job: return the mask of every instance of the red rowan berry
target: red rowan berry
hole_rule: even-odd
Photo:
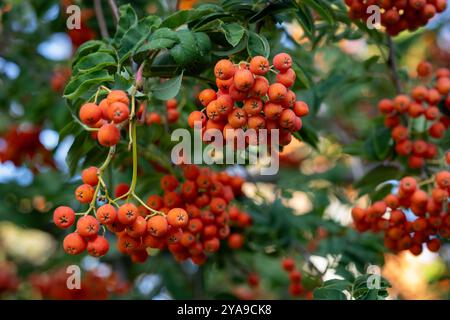
[[[65,206],[61,206],[57,208],[56,208],[53,215],[53,220],[56,226],[60,228],[67,228],[71,226],[75,221],[75,212],[69,207]]]
[[[96,213],[96,217],[99,222],[107,225],[112,223],[116,220],[117,214],[117,212],[113,205],[108,204],[104,204],[97,209]]]
[[[260,129],[264,129],[265,127],[265,121],[264,117],[257,115],[256,116],[252,116],[248,118],[247,123],[248,128],[251,129],[259,130]]]
[[[399,113],[403,113],[407,111],[410,103],[411,102],[408,96],[406,95],[399,95],[395,97],[393,101],[394,107]]]
[[[204,242],[204,248],[205,252],[211,253],[216,252],[218,251],[220,247],[220,243],[219,239],[214,237],[205,241]]]
[[[261,56],[256,56],[252,58],[250,62],[249,69],[253,74],[259,75],[263,75],[267,73],[269,71],[270,67],[269,62],[265,57]]]
[[[281,73],[281,72],[276,75],[276,81],[279,83],[283,84],[285,87],[290,88],[295,82],[296,78],[296,74],[292,68],[290,68],[285,71],[286,72]]]
[[[244,69],[240,69],[235,72],[234,77],[234,85],[238,90],[245,91],[249,90],[253,85],[254,83],[254,77],[251,71]]]
[[[281,113],[283,110],[282,106],[279,104],[274,103],[270,102],[267,102],[264,106],[263,110],[266,117],[266,119],[273,120],[277,120],[281,114]],[[267,129],[269,129],[269,128],[266,122]]]
[[[160,181],[160,185],[163,190],[166,191],[173,191],[178,187],[179,183],[176,177],[172,175],[167,175],[163,177],[162,177]]]
[[[246,111],[240,108],[235,108],[228,116],[228,121],[230,125],[234,128],[240,128],[244,126],[246,124],[247,120],[247,116]]]
[[[234,102],[231,96],[227,94],[224,94],[217,98],[216,103],[217,110],[220,116],[225,116],[227,115],[233,110]]]
[[[178,104],[177,100],[174,98],[172,98],[166,101],[165,102],[166,109],[176,109],[178,105]]]
[[[433,125],[432,124],[428,130],[428,131],[431,137],[438,139],[443,137],[445,133],[446,129],[444,125],[440,122],[435,122]]]
[[[229,90],[229,94],[234,101],[241,101],[245,100],[248,96],[248,91],[246,91],[238,90],[234,84],[232,85],[231,85]]]
[[[188,123],[191,128],[194,128],[194,126],[196,122],[200,122],[202,128],[206,123],[206,118],[203,112],[199,111],[195,111],[191,112],[188,118]]]
[[[227,204],[225,200],[221,198],[217,197],[216,198],[212,198],[210,204],[211,211],[215,214],[219,214],[223,212],[226,208]]]
[[[291,128],[293,125],[296,118],[295,112],[290,109],[284,109],[280,115],[279,123],[281,127],[286,128]]]
[[[128,193],[129,189],[129,185],[125,183],[119,183],[115,188],[114,194],[116,198],[122,197],[123,196]]]
[[[102,236],[97,236],[92,240],[88,241],[87,246],[87,250],[89,254],[90,255],[96,257],[101,257],[105,255],[109,250],[109,242]]]
[[[417,66],[417,72],[420,78],[421,77],[425,77],[429,76],[432,72],[432,66],[429,62],[425,61],[421,61]],[[424,1],[422,0],[411,0],[414,1]]]
[[[255,273],[251,273],[247,275],[247,280],[248,284],[252,287],[258,287],[259,285],[260,280],[258,275]]]
[[[264,77],[260,76],[256,76],[252,87],[249,91],[249,95],[257,97],[262,97],[266,95],[268,91],[269,87],[269,81]]]
[[[168,109],[167,112],[167,119],[168,123],[176,123],[178,121],[179,117],[180,114],[179,114],[178,110],[174,109]]]
[[[187,213],[184,209],[180,208],[173,208],[175,209],[171,209],[167,215],[167,219],[168,223],[172,226],[181,228],[187,226],[189,218]]]
[[[235,68],[233,64],[230,60],[224,59],[222,59],[215,64],[214,71],[215,77],[224,80],[231,78],[235,73]]]
[[[423,167],[425,163],[425,161],[423,157],[414,155],[410,155],[408,159],[408,166],[413,169],[419,169]]]
[[[128,225],[125,230],[128,235],[133,238],[139,238],[144,235],[147,230],[147,222],[144,217],[143,217],[139,215],[132,224]]]
[[[82,181],[86,184],[88,184],[92,186],[96,186],[98,183],[98,168],[92,166],[88,168],[87,168],[82,171]]]
[[[392,210],[390,214],[390,222],[394,224],[394,225],[399,224],[401,224],[405,222],[406,221],[406,217],[402,210]]]
[[[80,120],[85,124],[91,126],[95,124],[100,120],[102,116],[102,112],[100,108],[94,103],[86,103],[80,108],[79,113]]]
[[[393,100],[387,99],[383,99],[379,101],[378,106],[379,111],[383,113],[387,114],[391,113],[394,109],[394,105],[392,101]]]
[[[120,223],[125,225],[129,225],[133,224],[138,216],[138,211],[137,207],[133,204],[129,203],[126,203],[119,207],[117,214],[117,217]]]
[[[123,252],[124,253],[130,254],[137,250],[140,246],[140,242],[138,240],[131,237],[127,234],[126,233],[122,233],[118,238],[117,244],[119,251]]]
[[[195,218],[194,219],[190,219],[188,225],[188,229],[192,234],[196,234],[200,233],[203,229],[203,224],[201,220],[202,219]]]
[[[436,174],[435,180],[437,184],[440,188],[446,189],[450,187],[450,172],[448,171],[441,171]]]
[[[439,239],[435,238],[431,239],[427,242],[427,248],[432,252],[438,252],[440,248],[441,243]]]
[[[166,240],[169,245],[172,244],[178,244],[181,239],[183,234],[181,230],[177,228],[170,228],[166,236]],[[181,244],[179,248],[182,249]]]
[[[115,145],[119,142],[120,138],[120,132],[116,125],[112,124],[104,124],[99,130],[97,135],[98,141],[102,146],[105,146],[110,147]]]
[[[81,203],[89,203],[93,200],[94,194],[94,189],[91,185],[85,184],[84,184],[80,186],[75,190],[75,196],[77,200]]]
[[[155,237],[160,237],[165,236],[168,230],[168,224],[167,220],[164,216],[158,215],[156,215],[152,217],[147,221],[147,229],[150,234],[151,235]]]
[[[410,248],[409,247],[409,251],[414,255],[417,256],[421,254],[422,252],[422,245],[420,244],[415,243],[413,244],[412,244]]]
[[[197,199],[195,201],[195,205],[200,208],[202,208],[209,204],[210,202],[210,197],[205,193],[204,193],[197,197]],[[197,184],[200,188],[200,186],[197,181]]]
[[[283,258],[282,262],[282,266],[284,270],[289,272],[293,270],[294,270],[295,266],[295,260],[291,258]]]
[[[394,140],[399,142],[400,141],[406,140],[408,137],[408,129],[405,127],[401,125],[399,125],[393,128],[391,133],[392,137]]]
[[[128,106],[130,102],[128,97],[127,93],[121,90],[112,90],[108,95],[106,99],[107,99],[108,103],[111,104],[115,102],[120,102]]]
[[[392,209],[396,209],[397,208],[399,204],[399,200],[397,196],[393,194],[388,194],[384,199],[384,201],[387,205],[389,207]]]
[[[160,196],[156,195],[151,195],[147,198],[146,202],[147,206],[155,210],[158,210],[163,207],[163,200]]]
[[[285,98],[287,94],[287,89],[283,84],[279,83],[274,83],[269,86],[268,94],[269,98],[269,100],[272,102],[278,103],[283,101]]]
[[[273,64],[276,69],[282,72],[292,67],[292,58],[286,53],[280,53],[276,55],[275,55],[273,59]]]
[[[255,98],[252,98],[245,100],[243,107],[243,108],[248,115],[251,116],[259,114],[262,110],[263,106],[263,102],[259,99]]]
[[[203,229],[203,238],[205,239],[209,239],[214,237],[217,235],[218,229],[216,225],[214,224],[207,224],[209,225],[205,225]]]
[[[296,101],[293,109],[296,115],[299,117],[307,116],[309,113],[309,108],[307,104],[305,102],[301,101]]]
[[[408,155],[412,152],[413,144],[410,140],[406,140],[396,143],[395,148],[396,152],[400,155],[404,156]]]
[[[428,94],[428,90],[426,87],[421,85],[414,88],[413,89],[411,92],[411,97],[417,101],[422,101],[426,99]]]
[[[65,237],[63,241],[63,245],[65,252],[72,255],[76,255],[81,253],[85,250],[87,245],[85,240],[79,234],[74,232],[69,234]]]
[[[110,104],[109,104],[107,112],[108,112],[108,118],[115,122],[116,123],[120,123],[128,119],[129,115],[129,109],[128,105],[121,102],[114,102]]]
[[[290,295],[295,297],[300,296],[303,292],[303,288],[301,284],[299,283],[291,283],[289,287],[289,291]]]
[[[228,93],[230,88],[233,83],[234,82],[233,77],[228,78],[230,79],[222,80],[216,77],[216,84],[219,90],[224,93]],[[219,94],[216,95],[219,96]]]
[[[96,236],[99,230],[99,224],[98,220],[94,217],[89,215],[88,215],[81,217],[77,222],[77,232],[80,236],[87,237],[91,237]]]
[[[231,233],[228,239],[228,246],[232,249],[238,249],[242,247],[244,243],[244,239],[242,235],[237,233],[233,233],[232,235]]]
[[[400,190],[406,194],[411,194],[416,190],[417,184],[416,180],[412,177],[405,177],[400,180]]]
[[[425,112],[425,108],[419,103],[413,102],[409,105],[408,109],[408,113],[412,118],[416,118],[423,114]]]
[[[436,89],[432,88],[428,90],[428,93],[427,100],[430,105],[435,105],[440,101],[441,97],[440,93],[436,90]]]
[[[178,206],[182,203],[182,199],[181,198],[177,192],[166,192],[163,197],[163,199],[164,205],[168,208],[174,208]]]
[[[430,106],[424,111],[425,117],[428,120],[435,120],[439,117],[440,113],[439,109],[438,108],[434,106]]]
[[[440,94],[445,96],[446,95],[449,93],[450,89],[450,78],[438,78],[436,82],[436,88]]]
[[[290,281],[293,283],[297,283],[301,282],[302,276],[300,272],[300,271],[295,270],[291,270],[289,274]]]

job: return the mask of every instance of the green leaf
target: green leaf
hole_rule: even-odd
[[[76,52],[74,56],[74,61],[73,59],[72,64],[73,66],[77,64],[80,59],[92,53],[99,51],[99,50],[107,48],[107,46],[104,42],[97,40],[92,40],[87,42],[86,42],[81,45]]]
[[[66,162],[68,166],[70,175],[73,176],[75,173],[79,162],[82,157],[88,153],[91,149],[95,147],[95,143],[88,132],[83,131],[76,135],[74,140],[69,150],[66,158]]]
[[[209,38],[206,34],[202,33],[194,33],[188,30],[177,30],[177,35],[179,43],[177,43],[174,47],[169,50],[170,54],[177,64],[182,66],[186,66],[192,64],[201,60],[204,56],[210,52],[211,48],[211,44]]]
[[[94,86],[98,86],[102,83],[107,82],[112,82],[114,79],[114,77],[104,70],[97,70],[99,71],[94,71],[86,73],[81,74],[74,77],[71,80],[67,85],[64,92],[64,98],[72,100],[78,98],[92,87]]]
[[[237,45],[245,34],[245,30],[242,26],[237,23],[234,23],[226,24],[225,23],[221,25],[221,30],[225,33],[225,37],[229,44],[231,44],[233,47]]]
[[[74,67],[76,71],[81,73],[94,71],[96,70],[103,69],[110,66],[115,66],[116,64],[114,57],[107,53],[101,52],[94,52],[82,58],[78,61]]]
[[[125,33],[120,42],[118,53],[119,58],[121,63],[128,58],[135,50],[141,46],[148,37],[153,28],[157,28],[161,24],[161,20],[158,16],[150,15],[145,18],[140,20],[136,26],[132,27]]]
[[[312,8],[317,14],[330,24],[334,24],[334,15],[333,10],[327,2],[323,0],[303,0],[303,3],[308,6]]]
[[[174,97],[177,95],[181,87],[183,72],[180,75],[157,85],[153,87],[153,94],[155,98],[165,101]]]
[[[161,26],[173,29],[190,22],[203,17],[209,14],[214,13],[214,9],[210,8],[201,9],[197,9],[187,10],[180,10],[169,16],[163,21]]]
[[[314,20],[310,11],[304,4],[299,4],[297,9],[295,13],[296,13],[297,20],[302,27],[305,32],[306,36],[311,39],[313,38],[314,32]]]
[[[350,287],[351,283],[350,282],[346,280],[337,279],[333,279],[331,280],[325,281],[322,287],[323,288],[329,289],[333,289],[342,290],[340,291],[346,290]]]
[[[313,296],[315,300],[347,300],[346,296],[344,293],[337,289],[320,288],[316,288],[313,292]]]
[[[137,25],[138,21],[138,18],[136,13],[130,4],[126,4],[119,7],[120,18],[117,27],[116,33],[114,39],[117,46],[119,46],[120,42],[120,41],[127,31],[131,28]]]
[[[395,179],[399,174],[398,168],[393,166],[389,166],[379,165],[374,168],[365,174],[360,180],[355,183],[355,188],[360,189],[361,194],[370,192],[374,191],[377,186],[383,182],[388,180]]]
[[[250,31],[248,33],[248,38],[247,49],[248,53],[251,57],[258,56],[263,56],[267,58],[269,57],[270,53],[270,47],[268,43],[266,38],[257,34],[257,33]]]
[[[293,134],[294,137],[301,141],[303,141],[307,143],[317,150],[319,141],[319,138],[315,129],[313,128],[308,124],[304,122],[302,128],[298,131],[294,133]]]

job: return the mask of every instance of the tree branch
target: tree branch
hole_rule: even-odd
[[[117,24],[119,20],[119,11],[116,3],[115,0],[108,0],[109,5],[112,11],[114,19],[116,23]]]
[[[398,72],[395,54],[395,47],[391,37],[388,34],[387,39],[389,51],[389,55],[388,58],[387,63],[391,71],[391,76],[396,88],[397,94],[399,94],[402,92],[402,88]]]
[[[94,7],[98,23],[102,38],[109,38],[109,35],[103,11],[101,4],[101,0],[94,0]]]

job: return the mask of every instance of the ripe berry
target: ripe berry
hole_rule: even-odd
[[[286,53],[280,53],[276,55],[275,55],[273,59],[273,64],[276,69],[282,72],[292,67],[292,58]]]
[[[244,126],[246,124],[247,120],[247,115],[244,109],[236,108],[228,115],[228,121],[230,125],[234,128],[240,128]]]
[[[168,224],[167,220],[164,216],[158,215],[156,215],[152,217],[147,221],[147,229],[150,234],[155,237],[160,237],[165,236],[168,230]]]
[[[188,123],[191,128],[194,128],[196,122],[199,122],[202,128],[206,123],[206,118],[202,111],[194,111],[189,115],[188,119]]]
[[[420,77],[425,77],[429,76],[432,72],[432,66],[429,62],[425,61],[423,61],[419,63],[417,67],[417,72]],[[415,0],[413,1],[417,1],[419,0]]]
[[[87,245],[84,239],[79,234],[74,232],[69,234],[64,238],[63,243],[63,247],[66,253],[73,255],[76,255],[81,253],[85,250]]]
[[[166,109],[176,109],[178,105],[177,100],[174,98],[172,98],[168,100],[165,103]]]
[[[101,257],[105,255],[108,252],[109,248],[109,242],[102,236],[96,236],[95,239],[88,241],[87,246],[87,250],[89,254],[90,255],[96,257]]]
[[[179,183],[176,177],[172,175],[165,175],[160,181],[161,188],[165,191],[173,191],[178,187]]]
[[[120,138],[120,132],[116,125],[112,124],[105,124],[99,129],[98,134],[98,141],[101,145],[109,147],[116,145],[119,142]]]
[[[188,225],[188,229],[192,234],[196,234],[201,232],[203,228],[203,224],[201,219],[193,218],[195,219],[190,219]]]
[[[411,194],[416,190],[417,184],[416,180],[412,177],[405,177],[400,180],[400,190],[406,194]]]
[[[428,131],[431,137],[438,139],[443,137],[446,131],[445,125],[440,122],[435,122],[429,129]]]
[[[171,209],[167,215],[167,219],[168,223],[172,226],[181,228],[187,226],[189,218],[187,213],[184,209],[180,208],[173,208],[175,209]]]
[[[242,235],[237,233],[233,233],[232,235],[231,233],[228,239],[228,246],[232,249],[238,249],[242,247],[244,243],[244,239]]]
[[[214,237],[204,242],[204,248],[205,252],[211,253],[219,251],[220,243],[219,239]]]
[[[299,283],[301,281],[302,277],[300,271],[295,270],[291,270],[289,274],[290,281],[293,283]]]
[[[156,195],[150,195],[147,199],[146,204],[151,208],[155,210],[158,210],[162,208],[164,204],[163,205],[163,200],[160,196]]]
[[[432,252],[438,252],[440,248],[441,244],[440,240],[436,238],[433,238],[427,242],[427,248]]]
[[[96,186],[98,183],[98,168],[92,166],[88,168],[87,168],[82,171],[82,181],[86,184],[88,184],[92,186]]]
[[[263,75],[267,73],[269,71],[270,67],[269,62],[265,57],[261,56],[256,56],[252,58],[250,62],[249,69],[253,74],[258,75]]]
[[[67,228],[74,224],[75,218],[75,212],[69,207],[65,206],[61,206],[57,208],[56,208],[53,215],[53,220],[56,226],[60,228]]]
[[[225,59],[221,59],[223,60],[218,61],[215,66],[214,69],[214,73],[216,77],[222,80],[226,80],[232,77],[235,73],[235,68],[233,64],[230,60]]]
[[[268,91],[269,87],[269,82],[265,77],[257,76],[256,76],[252,87],[248,93],[252,96],[258,97],[262,97],[266,95]]]
[[[216,92],[212,89],[204,89],[199,93],[198,98],[200,102],[203,106],[207,106],[211,101],[216,100],[217,96],[216,97]]]
[[[291,283],[289,287],[289,291],[290,295],[296,297],[296,296],[300,296],[303,292],[303,288],[301,284],[299,283]]]
[[[289,88],[295,83],[296,75],[293,69],[291,67],[284,72],[282,74],[281,72],[276,75],[276,80],[277,82],[282,84],[286,87]]]
[[[91,126],[98,122],[101,118],[102,116],[102,112],[101,110],[96,104],[92,103],[86,103],[80,108],[79,115],[81,121],[85,124]]]
[[[279,104],[274,103],[270,102],[267,102],[264,106],[263,110],[267,120],[278,120],[283,110],[282,106]],[[269,126],[267,126],[267,129],[269,129]]]
[[[96,236],[99,230],[99,224],[98,220],[94,217],[89,215],[88,215],[81,217],[77,222],[77,230],[78,234],[84,237],[91,237]]]
[[[127,93],[121,90],[113,90],[108,94],[107,99],[108,103],[111,104],[115,102],[120,102],[128,106],[130,102],[128,97]]]
[[[133,238],[139,238],[144,235],[147,230],[147,222],[144,217],[143,217],[139,215],[132,224],[127,226],[125,230],[128,235]]]
[[[437,184],[440,188],[446,189],[450,187],[450,172],[448,171],[441,171],[436,174],[436,176],[435,180]]]
[[[92,201],[94,194],[95,190],[94,189],[91,185],[85,184],[84,184],[80,186],[75,190],[75,196],[77,200],[81,203],[89,203]]]
[[[240,69],[235,72],[234,77],[234,82],[233,82],[236,89],[242,91],[246,91],[250,89],[253,86],[254,82],[254,77],[251,71],[244,69]]]
[[[116,210],[113,205],[108,204],[104,204],[97,209],[96,213],[96,217],[99,222],[106,225],[111,224],[116,221],[117,214]]]
[[[295,114],[299,117],[301,117],[305,116],[309,114],[309,108],[307,104],[305,102],[301,101],[296,101],[294,106],[294,110]]]
[[[138,216],[138,211],[137,207],[133,204],[129,203],[126,203],[119,207],[117,215],[117,217],[120,223],[126,225],[131,225],[135,221]]]
[[[287,89],[283,84],[279,83],[274,83],[269,86],[268,95],[271,102],[273,102],[277,103],[282,102],[285,98],[287,94]]]

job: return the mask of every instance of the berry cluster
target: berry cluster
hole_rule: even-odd
[[[302,275],[300,271],[296,269],[296,264],[294,259],[290,258],[284,258],[282,261],[282,266],[285,271],[289,273],[289,278],[291,283],[289,287],[289,292],[292,297],[297,297],[303,294],[303,287],[301,283],[302,277]]]
[[[180,114],[178,110],[177,111],[178,105],[178,101],[174,98],[170,99],[165,102],[166,111],[164,116],[167,121],[168,124],[172,124],[177,122],[179,118]],[[159,125],[161,124],[163,120],[161,116],[158,112],[154,111],[150,112],[145,115],[145,120],[147,125],[150,125],[154,123]]]
[[[352,216],[356,229],[361,232],[369,230],[376,232],[384,232],[384,242],[386,247],[395,252],[409,249],[414,255],[419,255],[422,251],[422,244],[426,243],[429,250],[435,252],[439,250],[441,242],[437,235],[443,238],[450,238],[450,205],[448,201],[450,189],[450,171],[440,171],[434,178],[435,185],[430,194],[421,189],[415,179],[411,177],[405,177],[401,179],[397,193],[387,195],[383,200],[375,202],[367,209],[356,207],[352,209]]]
[[[198,100],[206,108],[202,111],[193,111],[188,118],[189,125],[193,128],[196,122],[200,122],[204,132],[209,129],[217,129],[223,132],[224,139],[235,136],[236,129],[253,129],[257,132],[261,129],[267,129],[269,134],[271,129],[280,129],[279,145],[288,145],[292,138],[291,133],[300,130],[302,126],[301,117],[306,116],[309,111],[308,105],[301,101],[296,101],[296,94],[289,88],[295,83],[296,75],[292,67],[292,59],[287,53],[279,53],[273,59],[273,67],[271,67],[268,60],[261,56],[256,56],[251,59],[250,63],[242,62],[237,65],[227,59],[223,59],[217,62],[214,69],[218,91],[211,89],[205,89],[199,93]],[[276,72],[276,81],[271,85],[265,75],[270,71]]]
[[[124,295],[129,291],[130,285],[128,282],[121,280],[117,273],[112,272],[107,276],[101,276],[96,270],[84,271],[79,288],[69,289],[67,285],[67,280],[69,276],[66,272],[66,268],[60,268],[47,273],[32,274],[28,279],[33,289],[42,299],[63,300],[105,300],[111,298],[111,296]]]
[[[207,168],[200,168],[194,165],[183,165],[184,181],[180,186],[180,182],[174,175],[166,175],[159,181],[164,192],[163,196],[155,195],[149,196],[146,202],[138,206],[128,201],[121,205],[117,203],[130,194],[130,187],[126,184],[120,184],[115,191],[116,199],[110,199],[108,195],[98,197],[99,186],[104,186],[98,167],[90,167],[82,171],[83,184],[76,189],[75,196],[81,204],[90,204],[90,208],[94,209],[95,216],[88,214],[92,210],[82,213],[76,224],[76,231],[67,235],[63,243],[64,249],[67,253],[77,255],[87,250],[88,254],[97,257],[103,256],[109,251],[109,241],[99,233],[102,224],[117,236],[119,252],[130,255],[132,260],[137,263],[145,262],[148,257],[146,248],[169,249],[178,261],[182,261],[191,258],[194,263],[201,264],[206,261],[206,253],[216,252],[220,246],[220,240],[228,239],[229,248],[238,249],[243,245],[243,236],[237,232],[230,233],[230,227],[242,228],[251,225],[251,217],[234,206],[229,206],[230,201],[242,193],[241,188],[244,181],[241,177],[229,176],[226,172],[215,173]],[[61,206],[54,211],[53,220],[58,227],[65,229],[73,225],[77,215],[71,207]],[[97,200],[105,198],[109,201],[96,208]]]
[[[412,89],[409,95],[405,94],[398,95],[393,99],[383,99],[378,103],[378,107],[381,112],[386,115],[385,122],[385,126],[391,130],[391,135],[395,143],[395,150],[398,155],[408,158],[408,167],[415,169],[421,168],[425,165],[425,161],[434,158],[438,155],[438,150],[435,144],[428,140],[442,138],[450,125],[450,117],[446,116],[443,111],[439,109],[438,104],[443,100],[443,107],[450,111],[450,69],[442,68],[435,72],[435,81],[433,86],[418,85]],[[432,66],[427,62],[423,62],[418,65],[417,70],[418,75],[423,78],[432,76]],[[416,121],[424,121],[423,131],[418,130],[414,123]]]
[[[14,264],[7,262],[1,262],[0,265],[0,298],[4,295],[9,294],[16,292],[19,286],[20,282],[19,278],[17,277],[16,268]]]
[[[355,20],[359,19],[365,22],[369,20],[374,13],[372,10],[368,10],[369,7],[375,5],[379,8],[381,15],[381,25],[385,27],[388,34],[395,36],[406,29],[412,31],[427,24],[430,19],[437,13],[443,12],[446,8],[447,0],[344,0],[349,8],[349,14],[350,18]]]
[[[148,220],[147,233],[143,239],[144,244],[148,247],[161,249],[167,247],[177,260],[182,261],[190,258],[195,264],[203,264],[206,260],[206,254],[218,251],[222,240],[227,239],[228,246],[232,249],[240,249],[244,243],[244,237],[238,231],[252,224],[250,215],[229,204],[235,197],[242,194],[241,188],[244,180],[236,176],[231,176],[224,172],[216,173],[207,168],[200,168],[194,165],[183,165],[183,172],[184,178],[182,182],[171,175],[164,176],[160,182],[164,195],[150,195],[145,203],[151,208],[167,215],[154,215]],[[170,209],[177,206],[179,209]]]

